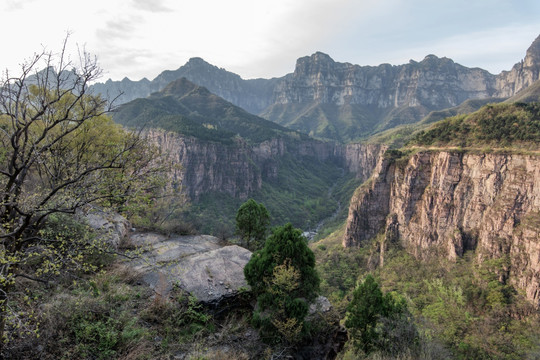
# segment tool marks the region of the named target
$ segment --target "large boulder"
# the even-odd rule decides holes
[[[143,280],[160,296],[166,296],[173,287],[177,286],[181,289],[193,295],[201,302],[207,305],[216,306],[226,300],[236,297],[241,290],[248,287],[242,270],[251,257],[251,251],[235,245],[223,246],[218,238],[207,235],[167,237],[157,234],[146,233],[131,235],[131,242],[141,253],[139,258],[129,263],[135,270],[141,272]]]

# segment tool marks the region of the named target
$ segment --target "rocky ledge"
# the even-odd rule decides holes
[[[136,259],[129,261],[129,265],[136,271],[141,273],[142,278],[159,296],[166,296],[175,285],[194,296],[205,305],[216,306],[227,300],[236,297],[243,288],[248,288],[243,272],[244,267],[251,257],[251,251],[235,245],[223,246],[217,238],[209,235],[181,236],[169,237],[152,233],[135,233],[130,236],[130,243],[142,254]]]

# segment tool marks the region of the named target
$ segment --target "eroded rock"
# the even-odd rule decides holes
[[[475,250],[479,262],[509,256],[510,266],[504,269],[503,278],[525,292],[528,299],[540,307],[540,158],[535,154],[482,154],[441,151],[436,152],[419,152],[400,164],[384,161],[376,170],[372,178],[357,190],[350,203],[349,215],[343,245],[347,247],[363,245],[386,226],[386,235],[396,241],[417,258],[444,257],[454,260],[468,250]]]
[[[165,296],[175,286],[193,295],[200,301],[208,305],[217,305],[227,299],[233,298],[239,293],[240,289],[248,287],[242,270],[251,257],[251,251],[235,245],[225,246],[221,245],[218,238],[209,235],[181,236],[170,238],[159,234],[145,233],[131,236],[132,244],[142,252],[140,259],[131,261],[130,265],[137,271],[141,271],[143,280],[161,296]]]

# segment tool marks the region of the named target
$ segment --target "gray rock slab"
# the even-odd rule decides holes
[[[159,294],[166,295],[174,285],[194,295],[199,301],[209,304],[217,304],[221,301],[235,296],[241,287],[248,287],[244,277],[243,269],[251,257],[251,251],[235,245],[222,246],[217,238],[207,235],[167,237],[159,234],[149,233],[141,233],[130,236],[131,245],[139,248],[140,256],[128,263],[134,270],[141,273],[144,281]]]
[[[235,245],[231,245],[186,258],[178,264],[175,268],[178,272],[178,279],[180,287],[196,296],[201,301],[207,303],[219,302],[221,299],[233,296],[237,293],[240,288],[248,286],[244,276],[243,269],[249,260],[252,254],[249,250]]]

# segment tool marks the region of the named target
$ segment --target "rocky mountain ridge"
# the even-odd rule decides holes
[[[170,83],[184,77],[192,82],[207,88],[214,93],[256,115],[270,104],[273,87],[277,79],[258,79],[244,80],[238,75],[210,64],[200,58],[190,58],[187,63],[176,70],[168,70],[164,71],[151,81],[145,78],[138,81],[133,81],[127,78],[119,81],[108,80],[104,83],[97,83],[92,86],[93,91],[113,98],[120,95],[114,102],[118,105],[140,98],[145,98],[156,92],[163,90]]]
[[[456,106],[468,99],[504,98],[512,96],[539,79],[540,59],[540,36],[532,43],[523,60],[515,65],[512,70],[495,75],[478,68],[468,68],[455,63],[450,59],[428,55],[421,62],[411,61],[407,64],[394,66],[387,64],[376,66],[363,66],[335,62],[327,55],[320,52],[298,59],[295,71],[280,78],[244,80],[237,75],[209,64],[199,58],[190,59],[185,65],[174,71],[166,71],[151,81],[144,79],[137,82],[125,79],[120,82],[109,81],[93,85],[93,91],[113,95],[120,91],[124,92],[119,102],[126,102],[138,97],[145,97],[163,88],[170,82],[183,76],[193,82],[206,87],[212,92],[251,112],[291,128],[319,137],[348,142],[400,124],[417,122],[431,111]]]

